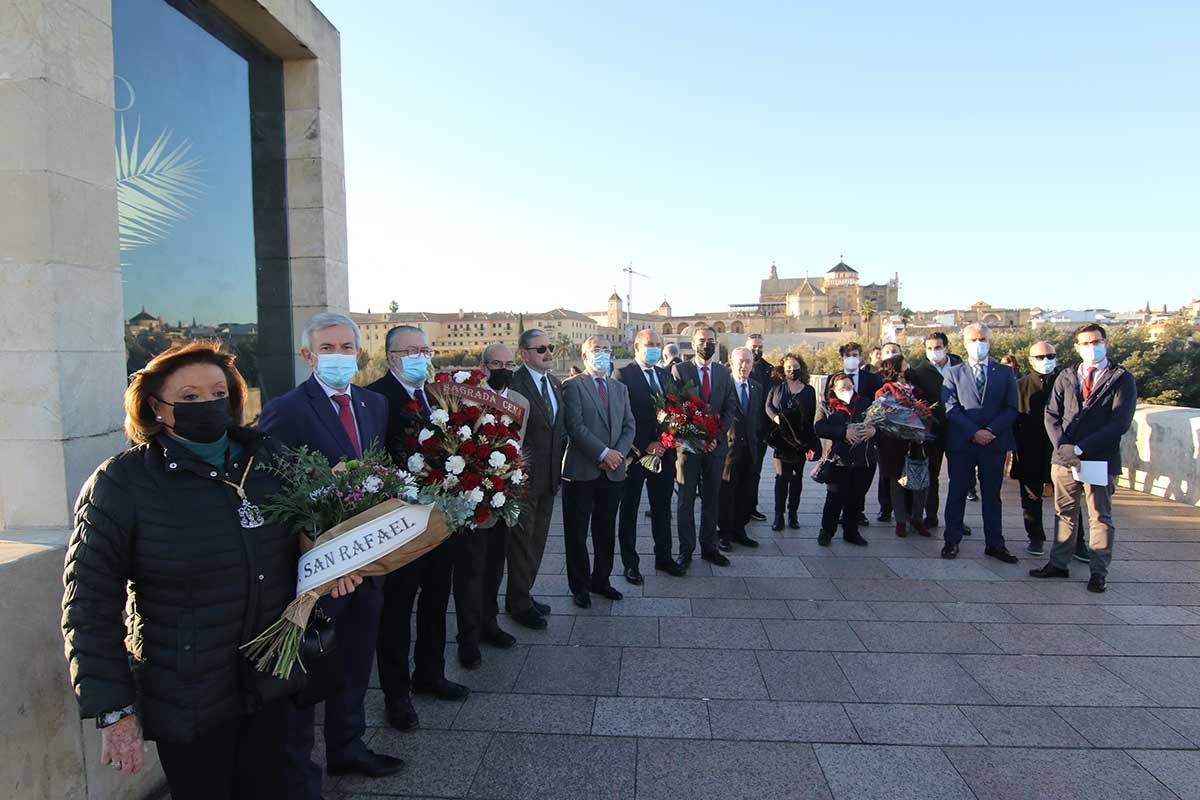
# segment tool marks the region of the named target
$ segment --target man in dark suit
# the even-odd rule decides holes
[[[348,316],[321,312],[308,321],[302,336],[301,356],[312,367],[313,375],[298,387],[264,405],[258,426],[290,449],[305,446],[324,455],[331,464],[360,457],[364,451],[383,447],[388,415],[388,401],[377,393],[352,385],[361,345],[358,328]],[[397,773],[404,765],[400,759],[368,750],[363,740],[366,728],[364,701],[370,676],[383,599],[382,578],[366,578],[354,593],[339,598],[323,597],[317,604],[334,622],[344,662],[345,687],[325,700],[324,726],[327,772],[331,775],[354,773],[377,778]],[[287,734],[287,787],[289,800],[319,800],[321,788],[321,769],[310,759],[314,741],[314,707],[292,709]]]
[[[591,606],[590,593],[595,593],[612,600],[620,600],[623,596],[610,582],[615,546],[616,522],[626,471],[626,456],[633,444],[636,427],[626,387],[620,382],[608,379],[612,347],[606,338],[591,336],[580,349],[585,371],[563,383],[563,410],[568,439],[563,461],[563,516],[568,582],[575,604],[583,609]],[[590,526],[595,558],[590,565],[586,539]]]
[[[704,453],[686,452],[682,446],[677,447],[676,475],[678,531],[680,543],[680,562],[686,568],[691,562],[697,543],[695,505],[698,492],[701,500],[701,521],[699,535],[701,558],[718,566],[728,566],[729,560],[720,552],[717,530],[721,480],[728,443],[723,435],[732,425],[737,405],[732,378],[718,360],[715,333],[711,327],[701,326],[694,331],[692,342],[695,354],[693,360],[675,365],[672,370],[672,378],[679,388],[690,382],[707,404],[710,411],[720,417],[723,431]]]
[[[877,372],[871,370],[862,363],[862,345],[854,340],[839,346],[839,354],[842,359],[843,371],[854,383],[854,390],[857,395],[867,399],[868,405],[874,401],[875,394],[884,383]],[[870,524],[864,511],[860,511],[858,527],[863,529]],[[874,481],[877,467],[874,463],[869,468],[868,486]],[[826,386],[826,397],[832,396],[832,387]]]
[[[946,408],[941,398],[945,372],[952,366],[961,363],[961,358],[949,352],[948,338],[944,332],[938,331],[928,335],[924,341],[925,358],[918,360],[909,371],[909,379],[933,408],[932,419],[932,433],[934,438],[925,443],[924,448],[930,475],[930,484],[927,492],[924,512],[924,522],[927,528],[939,527],[940,490],[940,476],[944,457],[947,432]]]
[[[974,322],[962,331],[969,358],[962,363],[948,368],[944,380],[942,399],[946,409],[948,426],[946,446],[950,477],[942,558],[956,559],[964,528],[964,517],[967,492],[977,472],[983,509],[986,555],[1007,563],[1016,563],[1017,559],[1006,548],[1002,533],[1001,502],[1000,498],[1006,455],[1013,445],[1012,426],[1017,414],[1017,392],[1015,375],[1010,368],[988,357],[990,332],[986,325]]]
[[[671,343],[663,346],[663,351],[660,365],[669,374],[674,365],[681,363],[682,359],[680,356],[679,347],[676,343]]]
[[[1038,341],[1029,348],[1029,356],[1033,371],[1017,380],[1018,413],[1014,423],[1013,475],[1019,482],[1025,529],[1029,540],[1027,551],[1034,555],[1043,555],[1046,537],[1043,521],[1043,498],[1047,486],[1051,481],[1051,459],[1053,448],[1045,429],[1045,408],[1058,374],[1055,347],[1050,341]]]
[[[672,557],[671,512],[675,450],[662,447],[655,399],[662,396],[669,383],[669,374],[656,364],[661,357],[662,339],[656,331],[649,328],[639,331],[634,343],[634,361],[618,370],[614,377],[627,387],[636,428],[631,459],[624,484],[619,515],[619,541],[625,579],[636,586],[643,583],[636,547],[638,512],[644,485],[648,494],[656,569],[677,577],[685,571]],[[638,460],[643,454],[661,457],[662,469],[657,473],[650,472]]]
[[[761,387],[764,397],[757,428],[758,446],[755,457],[756,461],[752,468],[754,484],[754,503],[751,514],[751,519],[765,522],[766,516],[757,509],[758,490],[765,454],[768,448],[766,440],[774,424],[766,412],[765,398],[774,385],[773,372],[775,366],[764,358],[764,336],[759,333],[751,333],[747,337],[745,345],[754,355],[754,361],[750,377]]]
[[[1131,425],[1137,402],[1137,387],[1133,375],[1107,357],[1106,329],[1095,323],[1086,323],[1076,330],[1075,347],[1082,360],[1078,368],[1062,371],[1057,378],[1045,411],[1045,427],[1054,449],[1051,472],[1054,489],[1058,529],[1048,564],[1029,573],[1036,578],[1069,578],[1068,566],[1076,537],[1080,535],[1078,515],[1081,503],[1089,515],[1091,577],[1086,589],[1098,593],[1105,591],[1115,532],[1111,514],[1112,497],[1121,467],[1121,439]],[[1083,461],[1105,461],[1108,481],[1103,484],[1087,483],[1073,472]]]
[[[727,450],[724,462],[719,500],[719,549],[731,551],[733,542],[754,549],[760,544],[746,533],[745,526],[750,520],[758,485],[758,476],[754,472],[759,450],[763,445],[758,436],[760,418],[759,407],[765,406],[764,389],[751,376],[754,354],[749,348],[739,347],[730,352],[730,371],[734,382],[735,410],[732,423],[726,432]]]
[[[520,335],[518,346],[523,364],[514,372],[512,387],[528,400],[531,406],[521,450],[529,471],[527,509],[522,513],[520,523],[510,531],[507,556],[508,576],[505,605],[515,622],[536,631],[549,626],[544,617],[551,612],[550,606],[534,599],[531,593],[543,556],[556,496],[560,483],[562,460],[566,437],[565,420],[562,414],[562,384],[551,373],[554,346],[543,331],[531,328]]]
[[[390,725],[403,732],[419,727],[419,718],[411,700],[411,692],[428,693],[443,700],[462,700],[470,693],[468,688],[445,678],[446,617],[452,586],[454,559],[459,542],[456,534],[436,548],[385,577],[381,627],[376,655],[381,686],[385,697],[385,712]],[[413,453],[409,443],[429,417],[431,406],[425,389],[432,353],[426,333],[415,326],[397,326],[388,331],[385,342],[388,372],[368,387],[389,399],[387,449],[397,465],[404,466]],[[412,613],[415,604],[417,612],[415,647],[412,640]],[[411,650],[414,669],[408,669]]]

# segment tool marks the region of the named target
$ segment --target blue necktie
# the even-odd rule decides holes
[[[986,380],[986,375],[984,367],[984,362],[980,362],[974,365],[975,377],[975,382],[979,396],[982,400],[985,392]]]
[[[748,412],[748,387],[746,383],[741,383],[741,402],[743,413]]]

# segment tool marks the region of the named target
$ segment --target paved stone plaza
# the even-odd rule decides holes
[[[968,521],[976,530],[956,562],[939,559],[940,539],[896,539],[891,526],[874,522],[874,490],[868,498],[870,548],[815,544],[823,487],[807,482],[798,531],[771,532],[766,522],[751,526],[760,549],[734,548],[731,567],[719,569],[697,559],[686,579],[654,575],[647,519],[639,545],[646,585],[634,588],[616,574],[612,581],[627,597],[616,604],[596,597],[587,612],[572,605],[566,587],[561,524],[554,525],[537,592],[554,610],[548,631],[531,632],[501,618],[520,643],[510,652],[484,648],[484,667],[471,673],[458,669],[450,619],[447,675],[474,689],[466,703],[418,700],[422,729],[404,735],[385,726],[382,694],[374,688],[368,698],[371,747],[406,758],[405,772],[389,780],[342,779],[329,784],[326,797],[625,799],[835,798],[839,800],[1078,798],[1200,798],[1200,510],[1120,490],[1117,496],[1118,545],[1106,595],[1086,593],[1087,566],[1075,562],[1071,581],[1032,581],[1026,571],[1045,560],[1027,556],[1014,482],[1006,487],[1005,522],[1010,549],[1023,559],[1012,567],[984,557],[978,503],[968,503]],[[760,508],[771,509],[769,475],[764,475]]]

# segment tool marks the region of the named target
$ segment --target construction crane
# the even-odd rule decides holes
[[[628,284],[626,300],[625,316],[626,332],[632,338],[633,334],[630,315],[632,306],[632,290],[633,278],[635,275],[640,277],[649,278],[650,276],[644,274],[633,270],[631,261],[627,266],[620,270],[628,275]]]

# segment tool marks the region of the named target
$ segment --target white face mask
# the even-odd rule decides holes
[[[936,349],[926,349],[926,357],[932,362],[939,364],[943,363],[946,358],[946,350],[941,348]]]
[[[834,393],[840,401],[848,405],[853,397],[854,393],[853,390],[838,390]]]
[[[1056,359],[1052,357],[1051,358],[1041,359],[1031,358],[1032,367],[1038,374],[1047,375],[1053,372],[1056,367]]]
[[[1078,345],[1078,351],[1082,359],[1086,363],[1095,364],[1104,360],[1106,356],[1106,343],[1099,343],[1094,345]]]
[[[988,341],[969,341],[965,343],[967,352],[974,360],[979,361],[986,357],[990,348]]]
[[[843,358],[843,364],[845,371],[852,373],[858,370],[860,363],[860,358],[857,356],[848,356]]]

